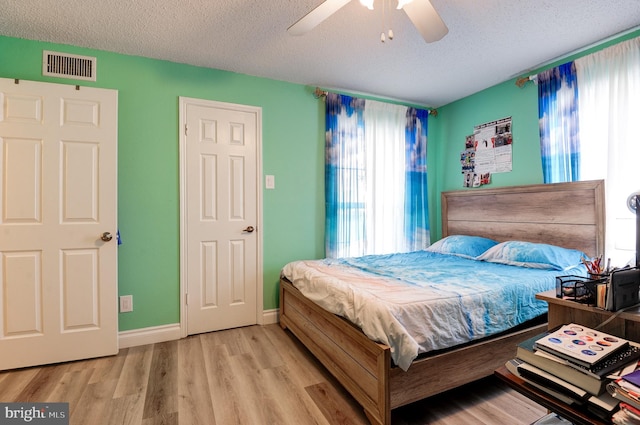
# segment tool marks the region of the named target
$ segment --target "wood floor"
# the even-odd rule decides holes
[[[192,336],[181,340],[123,349],[115,356],[5,372],[0,373],[0,402],[69,402],[70,425],[114,425],[118,424],[145,425],[226,425],[231,424],[254,425],[301,425],[322,424],[364,425],[368,423],[364,414],[356,403],[290,333],[274,325],[241,328]],[[494,378],[488,378],[460,388],[398,409],[393,412],[393,424],[434,424],[449,425],[476,424],[506,425],[529,424],[546,413],[545,409],[506,387]]]

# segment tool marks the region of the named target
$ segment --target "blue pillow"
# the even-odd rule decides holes
[[[466,258],[475,258],[497,244],[498,242],[484,237],[464,235],[451,235],[440,240],[429,246],[426,250],[429,251],[438,253],[455,255]]]
[[[586,258],[585,254],[577,250],[564,248],[552,245],[520,241],[507,241],[496,245],[488,250],[476,259],[491,262],[533,268],[557,270],[566,270],[578,266],[582,263],[582,257]]]

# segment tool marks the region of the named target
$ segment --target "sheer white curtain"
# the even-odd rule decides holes
[[[636,38],[618,44],[575,61],[578,85],[581,156],[581,180],[606,179],[606,198],[607,230],[605,244],[605,252],[612,260],[612,265],[621,266],[635,258],[635,225],[634,216],[628,209],[626,204],[627,196],[640,189],[640,39]]]
[[[365,232],[368,236],[366,253],[377,254],[406,251],[404,231],[405,177],[405,126],[407,110],[406,106],[397,105],[374,101],[367,101],[364,110],[364,115],[366,155],[366,181],[367,195],[365,217],[368,217]]]
[[[325,246],[327,257],[334,258],[401,252],[425,248],[429,243],[426,154],[428,117],[428,110],[356,98],[344,94],[328,93],[326,99],[326,140],[325,187],[326,209]]]

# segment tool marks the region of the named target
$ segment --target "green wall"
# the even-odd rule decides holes
[[[119,248],[119,295],[130,294],[134,296],[134,312],[119,315],[121,331],[179,322],[179,228],[178,97],[183,96],[262,107],[263,135],[262,146],[263,174],[273,174],[276,179],[276,190],[263,190],[263,259],[264,310],[278,307],[278,279],[281,266],[290,261],[307,258],[321,258],[324,253],[324,104],[311,95],[314,88],[217,70],[70,46],[31,41],[0,36],[0,77],[85,85],[114,89],[119,91],[118,200],[118,218],[123,244]],[[428,149],[430,220],[433,241],[441,237],[440,191],[463,190],[459,156],[464,147],[465,136],[471,134],[475,125],[509,116],[513,118],[513,172],[493,174],[490,187],[542,183],[537,111],[537,87],[530,82],[520,89],[510,80],[439,108],[437,117],[430,116]],[[41,77],[42,49],[93,56],[98,58],[97,83]],[[636,31],[548,66],[553,66],[626,39],[639,36],[640,31]]]
[[[505,117],[512,117],[513,151],[511,172],[492,174],[491,184],[483,187],[495,187],[542,183],[542,172],[538,126],[537,89],[533,83],[526,84],[523,88],[518,88],[513,81],[508,81],[437,109],[439,114],[429,122],[429,145],[430,213],[432,241],[441,238],[440,192],[444,191],[457,190],[464,190],[460,159],[460,154],[465,148],[465,137],[473,133],[474,126]],[[465,190],[479,190],[473,188]]]
[[[512,116],[513,150],[512,172],[498,173],[492,175],[491,184],[485,187],[499,187],[528,184],[537,184],[543,182],[539,135],[537,86],[532,82],[528,82],[521,88],[515,85],[515,78],[438,108],[438,116],[430,119],[428,132],[429,136],[429,191],[431,235],[432,241],[439,239],[442,233],[440,192],[452,190],[479,190],[475,188],[462,188],[461,166],[459,162],[460,153],[464,150],[465,136],[472,134],[474,126],[505,117]],[[603,49],[619,42],[640,36],[640,30],[634,30],[618,37],[609,39],[549,64],[524,75],[530,75]]]
[[[179,200],[178,97],[183,96],[262,107],[263,135],[263,173],[275,175],[276,189],[263,191],[263,274],[265,310],[277,308],[279,271],[285,263],[297,259],[322,257],[324,253],[324,117],[324,104],[312,96],[312,88],[217,70],[107,52],[0,36],[0,77],[85,85],[119,90],[118,169],[118,222],[123,244],[119,246],[118,265],[119,295],[133,294],[134,312],[119,314],[119,327],[121,331],[180,322],[179,255]],[[97,83],[43,77],[41,73],[42,49],[97,57]]]

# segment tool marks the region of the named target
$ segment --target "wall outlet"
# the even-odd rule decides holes
[[[133,304],[132,295],[124,295],[119,297],[120,303],[120,313],[131,312],[133,311]]]

